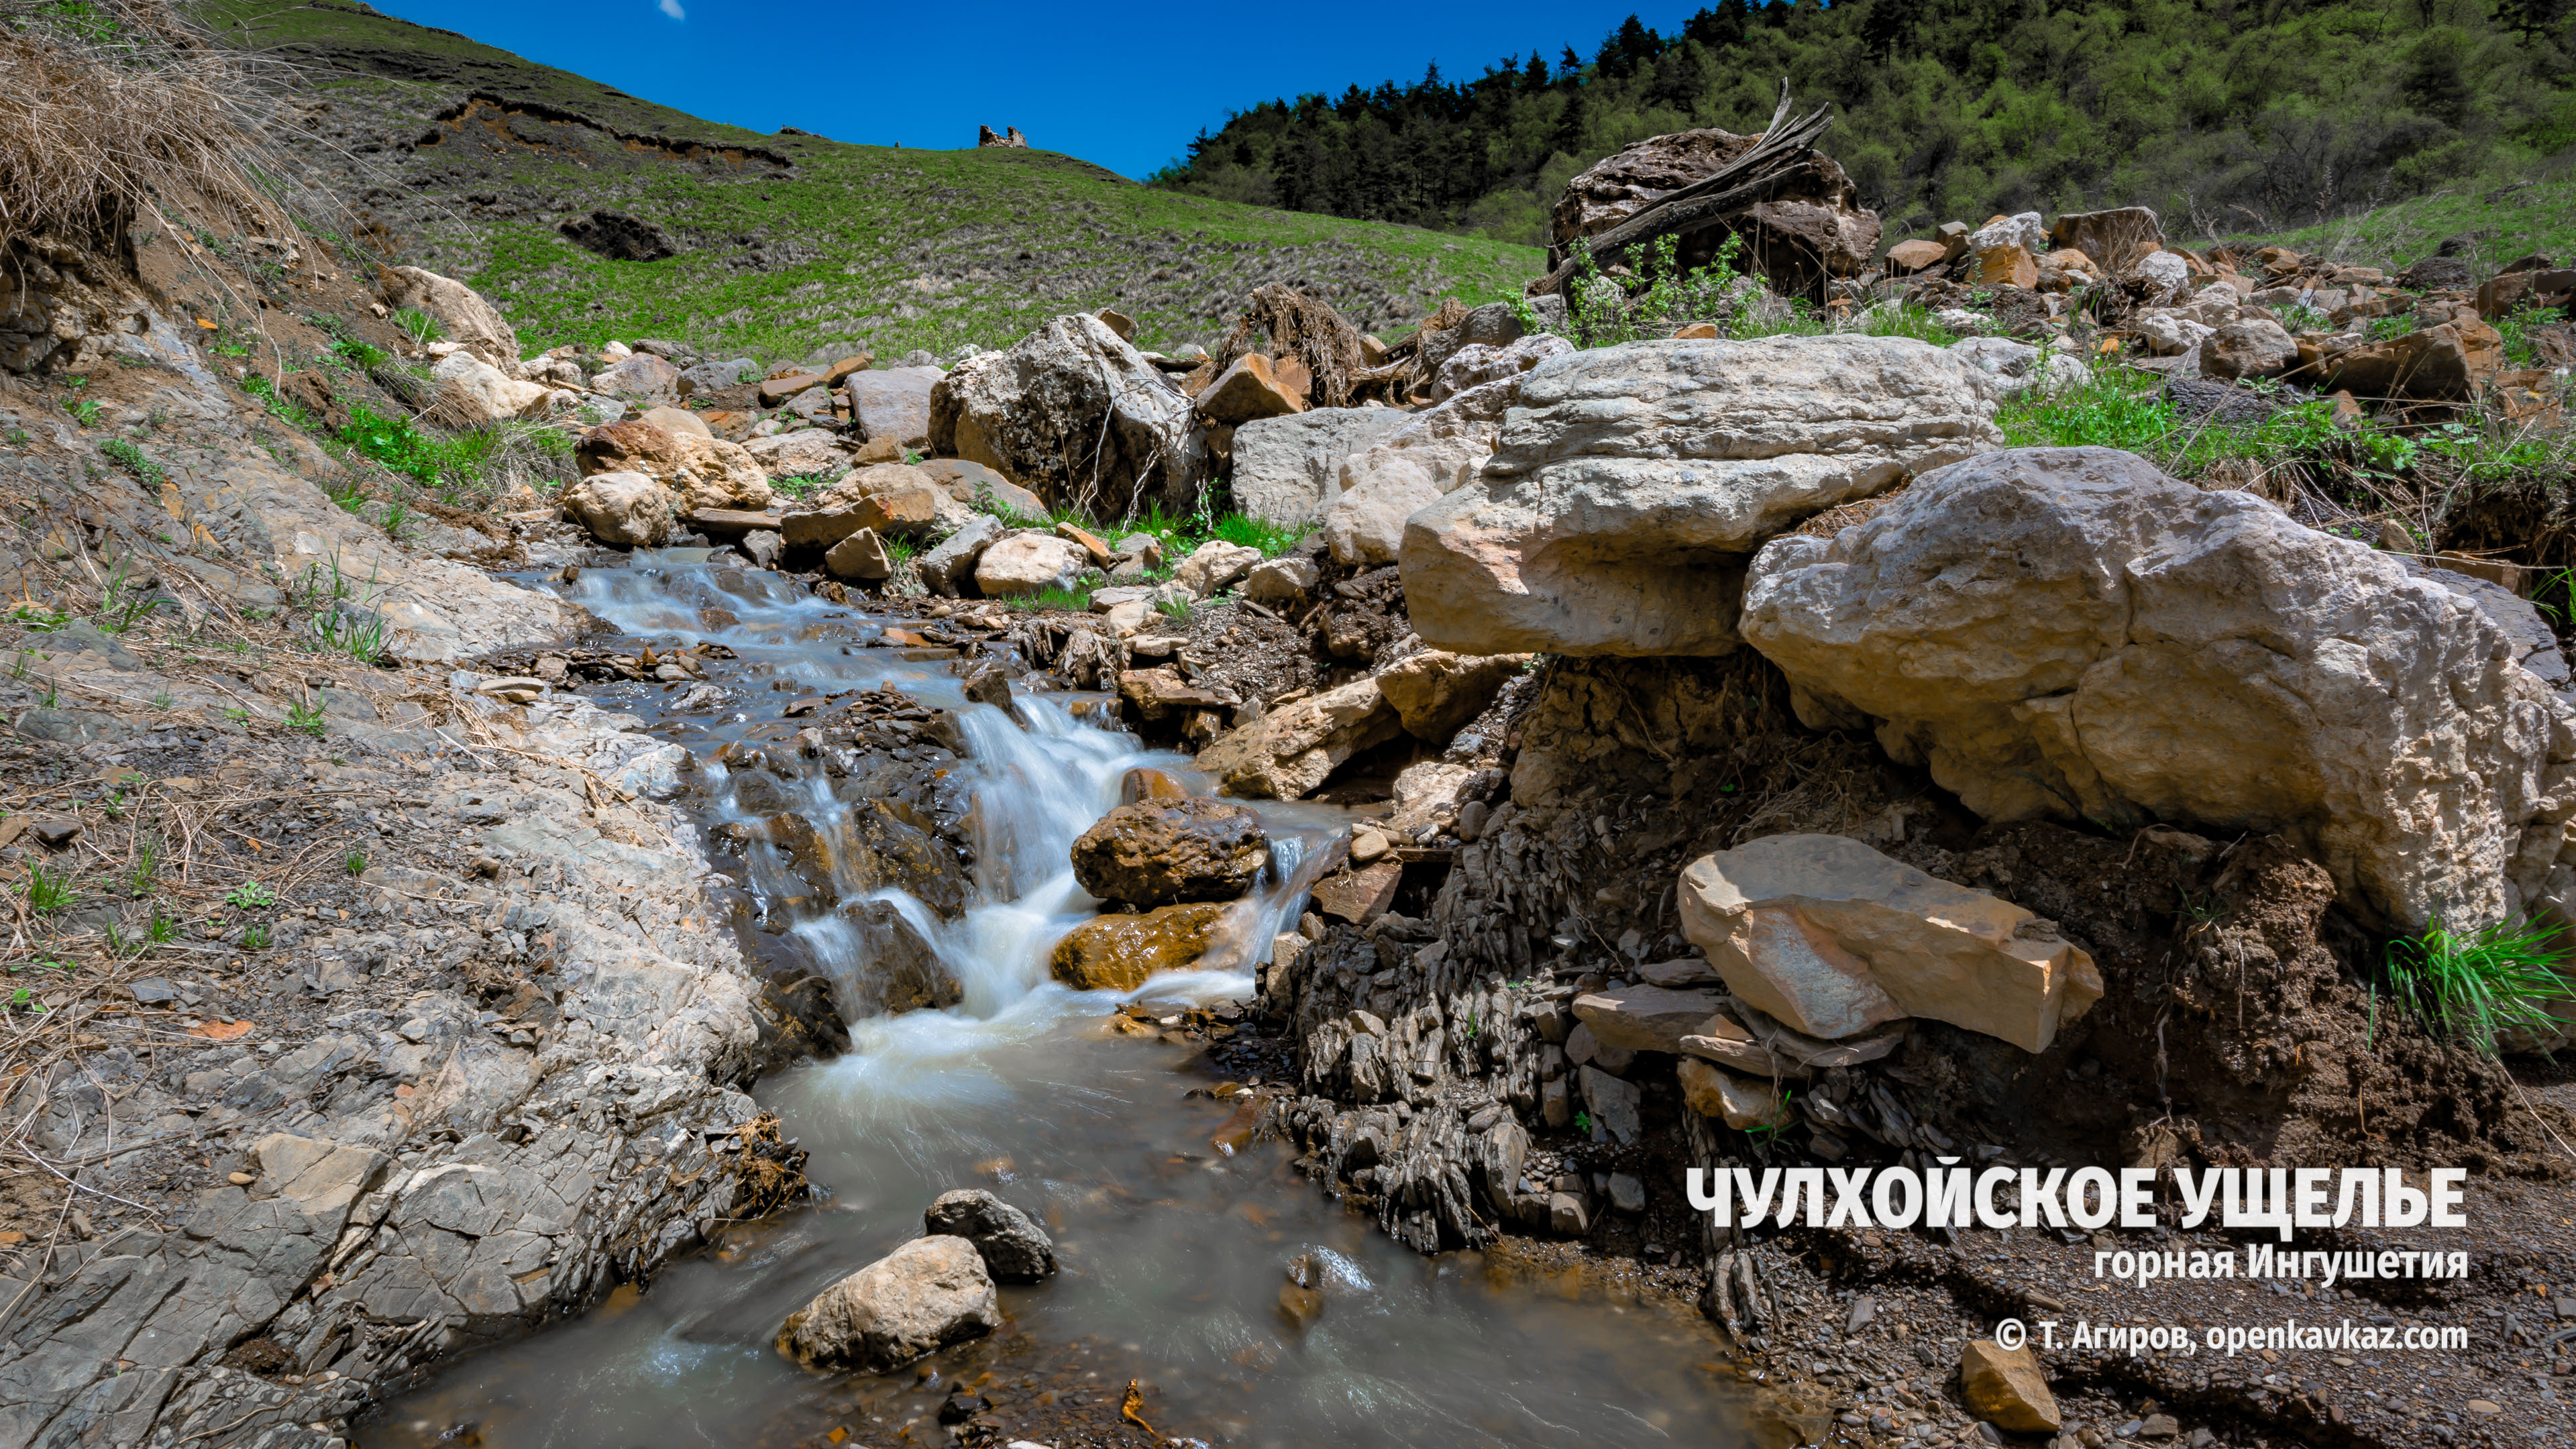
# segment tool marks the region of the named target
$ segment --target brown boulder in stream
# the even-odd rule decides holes
[[[1100,916],[1073,930],[1058,943],[1050,961],[1054,978],[1078,990],[1131,990],[1158,972],[1191,967],[1216,941],[1217,929],[1228,908],[1218,902],[1169,905],[1140,915],[1116,914]]]
[[[1074,843],[1070,860],[1082,888],[1105,900],[1144,906],[1235,899],[1248,890],[1269,858],[1269,845],[1257,815],[1247,807],[1204,797],[1144,800],[1112,809]]]

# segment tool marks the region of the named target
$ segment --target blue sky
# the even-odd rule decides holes
[[[371,0],[383,12],[450,30],[696,115],[766,132],[788,124],[847,142],[950,148],[972,145],[978,124],[1019,127],[1033,143],[1140,177],[1179,155],[1199,128],[1216,128],[1229,111],[1275,97],[1418,76],[1435,59],[1451,79],[1472,77],[1503,55],[1542,49],[1552,64],[1567,43],[1587,56],[1628,13],[1669,34],[1703,0],[1643,6],[1632,0],[1295,6],[1152,3],[1112,5],[976,3],[785,6],[730,0]]]

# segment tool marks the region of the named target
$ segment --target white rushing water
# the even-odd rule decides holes
[[[1071,875],[1071,843],[1116,802],[1125,772],[1146,765],[1192,781],[1187,760],[1085,722],[1060,696],[1020,693],[1010,711],[965,700],[958,677],[863,645],[876,626],[759,571],[713,569],[671,550],[584,575],[564,592],[627,635],[665,644],[720,642],[739,656],[708,674],[743,695],[730,713],[672,716],[713,782],[705,823],[758,819],[712,751],[775,717],[776,678],[819,692],[892,687],[957,718],[976,858],[972,896],[953,921],[900,891],[873,891],[917,930],[964,991],[956,1007],[858,1019],[846,1054],[779,1072],[756,1092],[811,1155],[818,1205],[740,1230],[726,1251],[683,1261],[642,1296],[457,1366],[369,1426],[369,1446],[428,1446],[466,1422],[494,1449],[938,1443],[939,1376],[827,1380],[796,1370],[769,1346],[780,1320],[821,1288],[921,1231],[921,1208],[944,1189],[987,1186],[1039,1217],[1055,1237],[1065,1270],[1044,1285],[1003,1288],[1004,1333],[934,1357],[932,1368],[1079,1397],[1143,1378],[1156,1413],[1223,1444],[1456,1446],[1745,1443],[1740,1397],[1717,1370],[1721,1350],[1697,1315],[1609,1290],[1585,1273],[1486,1269],[1475,1255],[1417,1258],[1304,1182],[1277,1145],[1234,1146],[1233,1104],[1188,1094],[1215,1081],[1195,1051],[1099,1030],[1119,993],[1076,993],[1048,976],[1052,945],[1099,908]],[[1251,1000],[1250,950],[1284,926],[1342,813],[1322,806],[1262,805],[1275,862],[1229,923],[1230,958],[1156,977],[1134,996],[1160,1001]],[[867,943],[841,914],[820,910],[789,927],[847,994],[868,979]],[[1328,1280],[1323,1318],[1300,1328],[1281,1319],[1277,1301],[1286,1263],[1310,1255]],[[851,808],[816,778],[776,783],[819,829]],[[745,888],[767,902],[797,895],[803,883],[756,858]],[[628,689],[603,701],[651,716],[663,692]]]

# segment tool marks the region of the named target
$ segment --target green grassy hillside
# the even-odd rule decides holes
[[[199,13],[231,42],[273,54],[293,68],[291,142],[338,205],[315,223],[373,256],[459,275],[495,299],[532,346],[654,335],[775,360],[865,348],[885,357],[915,348],[1000,347],[1066,310],[1114,306],[1136,318],[1143,346],[1215,341],[1252,287],[1280,279],[1321,293],[1366,329],[1395,330],[1454,294],[1470,304],[1511,295],[1542,266],[1536,250],[1493,241],[1235,204],[1145,187],[1068,156],[1014,149],[934,151],[854,145],[791,133],[765,135],[704,121],[453,34],[382,16],[350,0],[211,0]],[[597,208],[626,213],[662,227],[678,254],[656,261],[611,260],[574,244],[557,227]]]

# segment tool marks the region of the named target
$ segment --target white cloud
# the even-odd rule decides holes
[[[686,19],[685,11],[679,0],[659,0],[659,10],[670,18],[676,21],[681,21]]]

